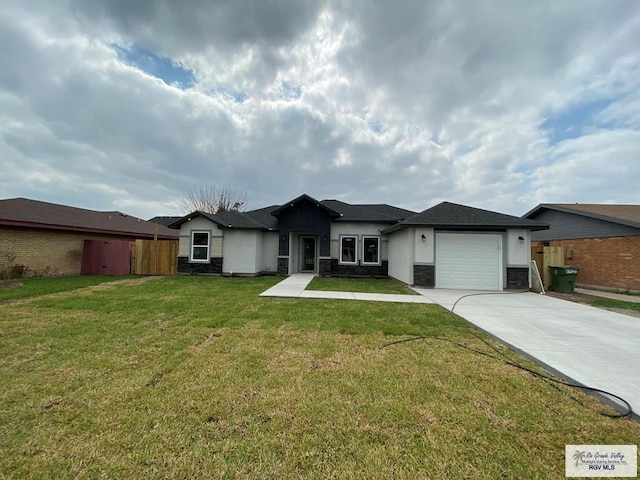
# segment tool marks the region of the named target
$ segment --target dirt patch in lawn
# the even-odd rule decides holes
[[[4,300],[0,301],[0,306],[27,303],[32,301],[55,296],[67,296],[72,295],[79,290],[92,291],[108,288],[116,285],[125,286],[129,286],[138,285],[155,279],[162,278],[157,276],[145,276],[147,277],[120,279],[122,280],[110,280],[96,285],[80,286],[62,291],[11,299]],[[1,286],[23,287],[24,283],[13,283],[8,285],[0,285]]]

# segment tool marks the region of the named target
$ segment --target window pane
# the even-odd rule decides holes
[[[363,261],[366,263],[379,263],[379,243],[378,238],[366,238],[366,236],[363,240]]]
[[[355,237],[341,237],[341,262],[356,262],[356,241]]]
[[[194,246],[193,249],[193,257],[191,257],[195,260],[208,260],[208,247],[200,247]]]
[[[195,232],[197,233],[193,233],[193,245],[208,245],[209,243],[209,233],[205,232]]]

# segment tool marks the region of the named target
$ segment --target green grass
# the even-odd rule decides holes
[[[11,300],[62,292],[69,291],[89,286],[98,285],[105,282],[119,281],[139,277],[131,275],[122,277],[117,277],[102,275],[94,275],[90,276],[45,277],[38,278],[20,279],[13,279],[8,281],[9,285],[5,286],[0,285],[0,302]]]
[[[315,277],[308,286],[307,290],[334,291],[368,293],[398,294],[415,295],[417,294],[404,284],[394,279],[356,278],[322,277]]]
[[[440,336],[485,350],[486,346],[470,333],[470,325],[435,305],[257,297],[279,278],[169,277],[92,287],[0,307],[0,478],[451,478],[564,478],[564,445],[569,444],[635,444],[640,436],[640,424],[606,418],[596,412],[603,407],[593,399],[572,391],[589,406],[579,406],[566,395],[522,371],[434,338],[379,349],[383,343],[417,334]]]
[[[638,311],[640,312],[640,303],[627,302],[616,300],[610,299],[598,298],[589,301],[589,304],[593,306],[610,309],[624,309]]]

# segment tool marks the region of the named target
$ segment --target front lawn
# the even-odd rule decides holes
[[[469,324],[435,305],[257,297],[280,278],[170,277],[97,286],[0,307],[0,477],[7,478],[470,478],[564,478],[565,444],[635,444],[640,436],[640,424],[597,414],[603,407],[593,398],[563,388],[557,389],[512,366],[434,338],[379,348],[385,343],[415,335],[437,336],[485,350],[489,349],[471,333]],[[577,405],[566,393],[579,397],[587,406]]]
[[[367,293],[398,294],[413,295],[417,295],[417,293],[404,284],[395,279],[387,278],[351,278],[329,277],[315,277],[306,288],[309,290],[332,291]]]

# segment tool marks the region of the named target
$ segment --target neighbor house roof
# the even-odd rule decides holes
[[[580,215],[586,217],[602,220],[633,227],[640,228],[640,205],[626,204],[560,204],[542,203],[522,216],[530,219],[543,209],[553,210]]]
[[[390,233],[404,228],[419,227],[444,228],[455,230],[463,229],[488,230],[515,228],[538,230],[548,229],[548,225],[541,222],[467,206],[448,202],[443,202],[435,206],[400,221],[394,225],[386,229],[381,233]]]
[[[158,238],[167,239],[174,239],[178,237],[176,232],[158,224],[149,222],[117,211],[96,211],[22,198],[13,198],[11,199],[0,200],[0,225],[18,227],[68,231],[125,236],[141,238],[153,238],[157,234]]]

